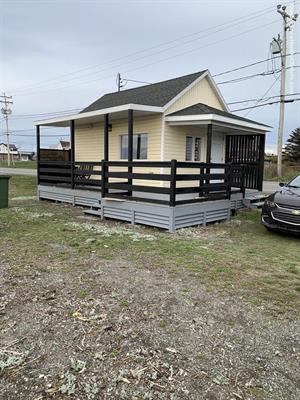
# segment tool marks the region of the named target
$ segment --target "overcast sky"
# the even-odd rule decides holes
[[[149,82],[154,82],[206,69],[215,74],[270,57],[270,40],[282,30],[282,19],[276,12],[277,0],[255,0],[163,1],[149,1],[53,0],[49,1],[39,0],[0,0],[0,89],[13,97],[12,115],[10,119],[11,141],[24,150],[36,148],[32,121],[49,117],[32,115],[83,108],[105,93],[116,90],[116,75],[119,71],[124,78]],[[223,84],[219,86],[227,102],[261,98],[268,91],[267,97],[279,95],[279,75],[273,74],[268,76],[260,76],[239,82]],[[268,135],[267,150],[275,150],[279,108],[277,104],[236,113],[272,126],[274,130]],[[300,126],[300,101],[286,105],[285,139],[293,129]],[[217,83],[271,70],[272,62],[267,62],[216,78]],[[300,68],[288,69],[287,93],[300,93]],[[60,129],[44,129],[43,145],[53,146],[66,132]],[[293,34],[289,37],[290,43],[294,42],[294,51],[299,53],[300,21],[293,26]],[[255,105],[255,102],[230,105],[231,110]],[[294,57],[294,64],[300,66],[300,54]],[[4,132],[3,119],[0,123],[0,134]],[[299,0],[296,0],[296,11],[299,11]],[[126,88],[138,85],[128,82]],[[2,134],[0,142],[6,138]]]

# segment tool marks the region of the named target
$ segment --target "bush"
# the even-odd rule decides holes
[[[277,173],[277,164],[272,162],[266,165],[265,164],[264,173],[264,180],[273,180],[275,181],[280,180],[287,181],[291,180],[294,176],[300,173],[300,165],[294,164],[286,164],[288,163],[283,164],[283,176],[278,178]]]

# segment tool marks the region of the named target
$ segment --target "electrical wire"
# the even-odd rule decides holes
[[[281,102],[280,100],[272,102],[261,104],[262,105],[257,105],[245,108],[235,109],[237,110],[232,110],[232,112],[236,112],[246,110],[252,109],[260,107],[263,107],[269,105],[277,104]],[[289,99],[284,101],[284,103],[291,103],[300,100],[300,98],[295,98],[297,99]]]
[[[274,95],[276,96],[272,96],[265,98],[252,99],[240,100],[242,101],[227,102],[227,105],[231,105],[245,103],[257,101],[266,101],[271,99],[274,98],[280,97],[280,95]],[[285,94],[285,96],[289,96],[298,95],[300,94],[300,92],[296,92],[296,93]]]
[[[152,54],[141,57],[143,58],[148,57],[189,43],[193,41],[201,39],[208,36],[219,32],[256,18],[264,15],[274,8],[272,7],[268,7],[266,8],[246,15],[209,28],[203,29],[197,32],[180,37],[142,50],[102,63],[80,69],[79,70],[60,75],[55,78],[51,78],[47,80],[41,81],[33,85],[26,85],[18,89],[17,87],[15,90],[16,92],[33,88],[39,87],[49,83],[71,75],[77,74],[90,69],[98,68],[101,66],[113,63],[139,54],[144,53],[153,49],[171,44],[189,37],[195,36],[207,31],[216,29],[225,26],[230,25],[226,28],[217,29],[216,31],[201,37],[193,39],[177,45],[170,48],[164,49]],[[104,70],[99,71],[83,75],[86,76],[97,73],[101,72]],[[139,61],[141,58],[140,56],[139,58],[131,62]],[[82,77],[72,78],[72,80],[82,78]]]
[[[152,66],[177,57],[197,51],[204,48],[218,44],[224,42],[228,40],[234,39],[248,33],[258,29],[264,28],[277,22],[277,19],[267,24],[265,23],[262,25],[256,26],[252,28],[234,35],[218,40],[214,42],[211,42],[200,47],[191,49],[162,59],[156,61],[151,63],[148,63],[144,65],[132,68],[123,72],[126,73],[138,70]],[[33,94],[53,91],[66,89],[74,86],[73,85],[69,86],[57,87],[41,90],[30,91],[26,92],[15,93],[14,96],[20,96]],[[96,79],[89,80],[80,82],[79,81],[76,86],[83,85],[97,81],[104,80],[112,77],[115,75],[110,75]]]

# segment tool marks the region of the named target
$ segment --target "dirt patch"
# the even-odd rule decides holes
[[[183,270],[175,276],[169,271],[159,270],[148,267],[138,268],[117,259],[109,262],[104,262],[92,256],[83,269],[63,272],[51,268],[41,273],[23,273],[20,277],[12,276],[6,268],[5,279],[6,291],[2,295],[1,370],[1,397],[8,399],[36,399],[59,399],[71,396],[84,399],[227,399],[231,398],[244,399],[298,399],[299,395],[299,328],[298,323],[269,320],[257,310],[234,299],[210,293]]]
[[[239,399],[294,400],[300,398],[300,375],[299,371],[300,351],[300,330],[297,309],[299,294],[294,288],[299,280],[298,242],[273,239],[265,233],[255,221],[255,214],[250,214],[238,222],[182,231],[174,235],[142,227],[133,228],[126,224],[82,218],[82,211],[78,208],[53,204],[25,203],[3,212],[0,219],[1,232],[0,251],[0,398],[11,400],[78,399],[121,399],[216,400]]]

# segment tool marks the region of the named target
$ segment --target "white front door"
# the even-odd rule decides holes
[[[212,142],[211,153],[211,162],[214,163],[224,163],[224,156],[225,152],[224,150],[225,146],[224,145],[225,141],[224,138],[224,134],[213,132]]]
[[[211,162],[214,163],[224,163],[225,149],[224,143],[225,143],[223,134],[215,132],[213,132],[212,142],[211,153]],[[224,169],[223,168],[219,169],[213,169],[212,168],[211,173],[218,173],[222,174],[224,173]],[[214,180],[210,183],[215,183],[222,182],[222,180]]]

